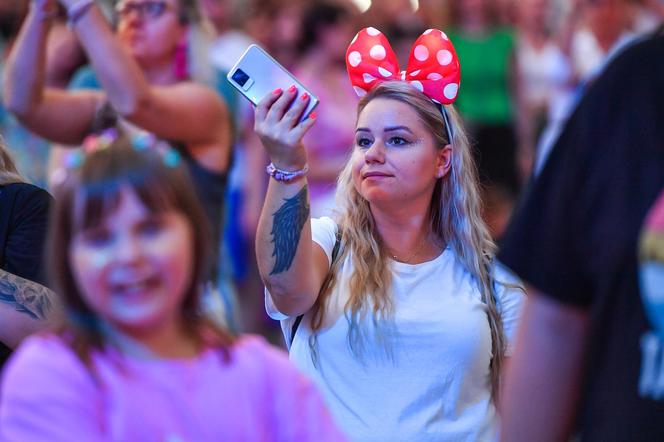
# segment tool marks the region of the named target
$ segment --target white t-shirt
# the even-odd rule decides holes
[[[495,439],[496,412],[491,401],[489,366],[491,355],[491,335],[485,307],[470,275],[456,259],[453,252],[448,247],[435,260],[415,265],[393,262],[393,280],[392,293],[395,304],[394,333],[390,340],[391,357],[386,354],[385,347],[370,340],[360,358],[350,350],[348,339],[348,321],[343,315],[343,306],[348,294],[347,283],[352,271],[351,257],[347,256],[342,265],[327,316],[330,321],[318,335],[318,358],[314,366],[309,345],[310,329],[307,314],[299,326],[290,349],[290,359],[318,384],[339,426],[355,441],[437,441],[485,441]],[[520,290],[507,290],[501,285],[497,286],[506,337],[511,346],[524,296]],[[323,248],[330,260],[336,237],[336,224],[329,218],[312,219],[312,239]],[[270,317],[280,320],[287,343],[294,319],[279,313],[266,292],[266,307]],[[497,276],[500,281],[517,281],[504,269],[500,269]],[[364,330],[374,331],[373,321],[369,318],[361,324]]]

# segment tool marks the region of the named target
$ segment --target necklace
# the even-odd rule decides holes
[[[422,250],[425,243],[424,237],[420,242],[419,246],[418,247],[408,258],[404,259],[399,259],[397,255],[392,254],[391,256],[394,261],[410,264],[411,260],[417,256],[421,251]]]

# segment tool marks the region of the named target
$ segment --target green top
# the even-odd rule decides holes
[[[497,28],[486,35],[472,36],[460,33],[458,29],[451,30],[448,34],[456,50],[461,66],[461,88],[456,103],[461,113],[469,122],[483,124],[503,124],[511,121],[513,110],[510,87],[510,66],[515,44],[515,38],[513,32],[506,28]]]

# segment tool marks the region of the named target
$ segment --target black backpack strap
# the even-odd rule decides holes
[[[289,350],[294,340],[295,334],[297,331],[302,320],[304,315],[298,315],[295,320],[292,326],[291,331],[289,346]]]
[[[331,269],[335,262],[338,256],[341,244],[341,231],[337,230],[335,244],[332,252],[330,268]],[[289,350],[292,345],[296,333],[302,320],[304,315],[298,315],[295,320],[292,326],[290,335]],[[323,288],[327,285],[325,281],[322,286]]]

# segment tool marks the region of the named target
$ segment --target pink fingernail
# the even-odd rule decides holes
[[[292,93],[296,91],[297,89],[295,85],[293,85],[287,90]]]
[[[316,112],[314,111],[310,113],[309,116],[310,119],[315,119],[317,116]]]
[[[272,94],[277,95],[281,93],[282,91],[282,89],[280,88],[276,88],[272,93]]]
[[[309,98],[309,94],[306,92],[304,92],[301,97],[301,101],[302,99],[303,101],[308,99]]]

